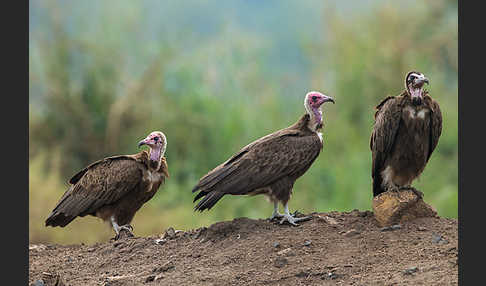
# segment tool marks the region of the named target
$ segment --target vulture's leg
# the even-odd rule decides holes
[[[291,224],[295,226],[299,225],[295,222],[304,221],[311,219],[311,216],[304,217],[298,218],[293,217],[290,213],[288,207],[288,201],[285,205],[285,209],[282,220],[280,222],[281,225],[284,221],[288,221]]]
[[[115,239],[116,241],[120,236],[120,230],[124,230],[128,232],[130,236],[132,236],[133,238],[134,235],[132,231],[133,230],[132,226],[128,224],[126,225],[119,226],[115,221],[114,216],[111,216],[111,222],[114,230],[116,234]]]
[[[278,212],[278,201],[275,201],[274,204],[274,209],[272,215],[269,219],[272,220],[275,218],[280,218],[284,216]]]

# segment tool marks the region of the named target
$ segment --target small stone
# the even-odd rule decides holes
[[[348,231],[344,233],[343,232],[343,236],[348,237],[350,237],[360,234],[360,232],[354,229],[352,229]]]
[[[300,271],[299,273],[295,274],[295,276],[301,278],[309,276],[309,273],[304,271]]]
[[[35,281],[32,285],[33,286],[45,286],[45,284],[43,280],[41,279],[39,279]]]
[[[277,255],[283,255],[287,254],[290,255],[291,253],[292,248],[291,250],[291,248],[287,248],[285,249],[278,252],[277,251]]]
[[[286,258],[282,257],[277,257],[274,262],[274,266],[278,268],[281,268],[288,264],[288,260]]]
[[[165,244],[167,241],[166,239],[156,239],[155,242],[156,244],[161,245]]]
[[[441,244],[445,244],[449,243],[449,241],[445,239],[440,235],[435,233],[434,233],[432,234],[433,238],[433,242],[436,243]]]
[[[276,248],[280,247],[280,243],[278,242],[274,242],[273,245],[274,248]]]
[[[311,241],[310,240],[306,240],[303,245],[308,247],[309,246],[311,245]]]
[[[409,268],[405,270],[404,269],[404,274],[406,275],[410,275],[418,271],[418,267],[414,266],[414,267]]]
[[[392,231],[396,230],[401,229],[401,225],[400,224],[396,224],[391,226],[381,228],[380,231],[384,232],[385,231]]]
[[[425,227],[419,226],[418,229],[418,231],[426,231],[429,230]]]
[[[329,272],[327,275],[328,278],[333,279],[335,279],[339,276],[337,274],[333,272]]]
[[[147,276],[146,280],[145,278],[145,283],[154,281],[156,276],[154,275],[150,275],[148,276]]]

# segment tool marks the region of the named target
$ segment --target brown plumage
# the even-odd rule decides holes
[[[142,205],[153,197],[165,179],[169,177],[168,168],[164,155],[166,147],[166,136],[161,132],[155,131],[139,142],[139,146],[148,145],[151,152],[143,151],[133,155],[125,155],[109,157],[95,162],[77,173],[68,181],[71,185],[61,198],[45,222],[45,226],[59,226],[64,227],[77,217],[83,217],[87,215],[95,216],[111,223],[117,235],[120,229],[125,229],[131,232],[130,222]]]
[[[293,224],[299,220],[291,216],[288,210],[288,203],[295,180],[305,173],[317,157],[322,149],[321,134],[317,132],[322,126],[322,114],[319,107],[325,102],[330,101],[335,102],[332,98],[317,92],[309,92],[305,98],[305,106],[308,112],[291,126],[263,137],[247,145],[226,161],[218,166],[201,178],[192,191],[200,191],[195,197],[194,202],[201,198],[194,210],[202,211],[211,208],[225,195],[251,195],[266,194],[274,204],[274,212],[272,217],[283,217],[282,221],[286,220]],[[285,215],[278,214],[278,201],[285,205]]]
[[[372,133],[370,143],[372,155],[373,196],[377,195],[388,190],[396,190],[402,188],[411,188],[411,184],[423,171],[431,155],[438,143],[442,128],[442,117],[439,105],[423,87],[424,83],[428,83],[428,79],[422,74],[414,70],[406,74],[405,83],[406,89],[398,96],[391,96],[386,98],[378,105],[375,115],[375,122]]]

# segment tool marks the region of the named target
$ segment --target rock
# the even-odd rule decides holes
[[[420,231],[426,231],[429,230],[425,227],[419,226],[417,230]]]
[[[372,205],[375,218],[381,226],[388,226],[408,221],[422,217],[437,217],[437,211],[426,203],[411,190],[401,190],[399,191],[388,191],[380,194],[373,198]]]
[[[277,257],[274,262],[274,266],[278,268],[282,268],[284,266],[288,264],[288,260],[286,258],[282,257]]]
[[[146,280],[145,278],[145,283],[154,281],[155,279],[155,275],[150,275],[148,276],[147,276]]]
[[[155,243],[159,245],[162,245],[166,243],[168,241],[165,239],[155,239]]]
[[[310,240],[306,240],[303,245],[309,247],[311,245],[311,241]]]
[[[380,231],[384,232],[385,231],[391,231],[399,229],[401,229],[401,225],[399,224],[395,224],[397,225],[394,225],[386,227],[381,228]]]
[[[280,243],[278,242],[274,242],[273,245],[274,248],[276,248],[280,247]]]
[[[435,233],[432,234],[433,238],[433,242],[440,244],[445,244],[449,243],[449,241],[445,239],[440,235]]]
[[[414,267],[409,268],[403,271],[405,272],[402,272],[406,275],[410,275],[418,271],[419,270],[418,267],[414,266]]]
[[[31,286],[45,286],[45,284],[43,280],[41,279],[36,280],[33,284],[32,282]]]
[[[294,254],[290,251],[293,249],[289,248],[287,248],[285,249],[278,252],[277,251],[277,255],[283,255],[288,254],[286,255],[291,256]]]

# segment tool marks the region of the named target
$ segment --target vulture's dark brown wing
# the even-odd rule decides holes
[[[225,194],[238,195],[244,195],[256,189],[267,186],[280,179],[286,176],[294,176],[298,174],[302,174],[309,167],[319,154],[322,144],[316,134],[309,134],[302,137],[300,131],[296,130],[282,130],[266,136],[246,146],[228,160],[211,171],[200,180],[193,191],[202,190],[194,199],[195,201],[203,196],[213,193],[214,200],[208,208],[210,207]],[[200,203],[195,209],[200,209]]]
[[[115,202],[136,187],[142,179],[144,166],[134,158],[130,156],[116,156],[103,159],[92,164],[76,174],[70,181],[73,185],[67,190],[49,216],[46,221],[46,226],[65,226],[76,217],[94,213],[101,207]]]
[[[372,153],[372,175],[373,179],[377,179],[379,176],[379,172],[383,169],[385,161],[395,142],[395,140],[401,119],[401,114],[402,110],[401,105],[401,97],[387,97],[377,106],[377,110],[375,116],[375,122],[370,141],[370,146]]]
[[[427,161],[428,161],[432,153],[436,147],[437,146],[442,129],[442,116],[440,108],[438,104],[435,100],[431,100],[430,131],[430,140],[429,151],[427,157]]]

